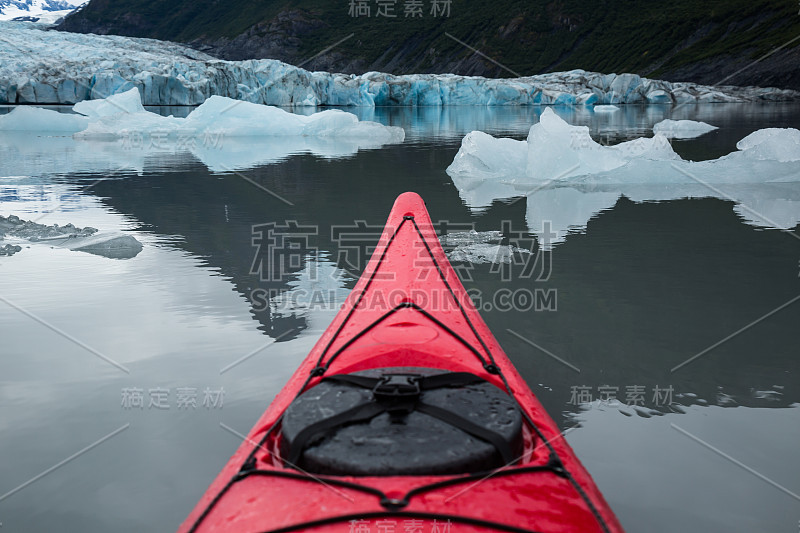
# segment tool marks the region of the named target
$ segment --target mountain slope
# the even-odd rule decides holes
[[[800,18],[795,0],[726,0],[655,2],[644,0],[604,0],[588,3],[575,0],[458,0],[450,4],[450,17],[430,15],[433,0],[418,0],[423,16],[405,16],[405,9],[413,0],[394,1],[395,18],[377,17],[377,1],[362,2],[370,8],[370,17],[350,17],[349,8],[360,1],[324,2],[320,0],[92,0],[87,7],[65,19],[59,30],[118,34],[181,41],[224,59],[273,58],[310,68],[357,73],[374,70],[402,73],[448,72],[504,77],[578,68],[607,72],[631,72],[673,80],[683,79],[713,85],[800,35]],[[800,89],[800,39],[795,40],[764,60],[724,81],[728,84],[772,86]],[[318,53],[338,42],[333,49],[317,57]],[[480,50],[488,59],[458,41]]]

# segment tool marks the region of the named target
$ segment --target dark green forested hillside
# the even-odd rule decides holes
[[[387,0],[394,8],[395,18],[376,17],[381,0],[363,1],[370,9],[370,16],[352,17],[349,11],[359,1],[286,0],[92,0],[87,7],[67,18],[60,28],[70,31],[122,34],[186,42],[221,58],[236,59],[271,57],[298,64],[348,36],[353,35],[328,52],[306,63],[308,68],[360,73],[371,69],[400,73],[423,72],[450,72],[509,77],[512,71],[524,75],[577,68],[606,72],[634,72],[655,77],[715,83],[783,45],[775,54],[726,81],[730,84],[800,88],[800,8],[796,0],[673,0],[667,3],[642,0],[610,0],[590,2],[575,0],[452,0],[449,17],[431,15],[433,1],[444,7],[443,0]],[[508,68],[501,67],[448,37],[448,33]],[[405,17],[406,5],[421,5],[423,16]]]

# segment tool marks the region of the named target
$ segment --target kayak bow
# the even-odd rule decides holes
[[[554,423],[514,368],[473,305],[441,247],[422,199],[413,192],[398,196],[372,258],[337,316],[181,526],[180,531],[282,532],[297,531],[366,533],[370,531],[427,533],[495,531],[538,532],[622,532],[617,519]]]

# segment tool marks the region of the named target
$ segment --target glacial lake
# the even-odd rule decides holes
[[[533,275],[520,264],[455,263],[467,288],[482,296],[482,315],[511,359],[558,424],[628,532],[796,532],[800,521],[800,225],[800,183],[753,185],[729,191],[695,186],[654,191],[521,190],[455,183],[446,173],[466,133],[476,130],[523,140],[543,109],[450,107],[411,109],[348,109],[362,118],[405,128],[404,143],[369,149],[345,142],[208,138],[189,146],[149,139],[122,142],[80,141],[57,135],[0,134],[0,216],[131,233],[144,247],[134,258],[117,259],[11,238],[0,243],[22,245],[20,253],[0,257],[0,517],[3,531],[170,531],[182,522],[241,441],[235,432],[246,434],[316,341],[351,288],[397,194],[411,189],[421,194],[443,231],[504,231],[518,247],[532,249],[540,260]],[[705,135],[671,144],[684,159],[711,160],[735,151],[737,141],[759,128],[800,126],[799,104],[712,104],[674,108],[628,106],[613,114],[556,107],[567,122],[589,126],[593,138],[606,145],[652,134],[652,125],[665,118],[702,120],[720,128]],[[262,240],[269,225],[303,228],[304,243],[285,277],[270,276]],[[544,295],[538,306],[504,306],[492,298],[504,291]],[[536,246],[539,220],[553,217],[558,236],[550,247]],[[162,114],[187,115],[189,108],[164,108]],[[361,234],[358,247],[341,235]]]

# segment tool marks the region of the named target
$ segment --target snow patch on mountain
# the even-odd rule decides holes
[[[0,21],[19,20],[34,22],[51,24],[82,6],[86,4],[88,0],[0,0]]]

